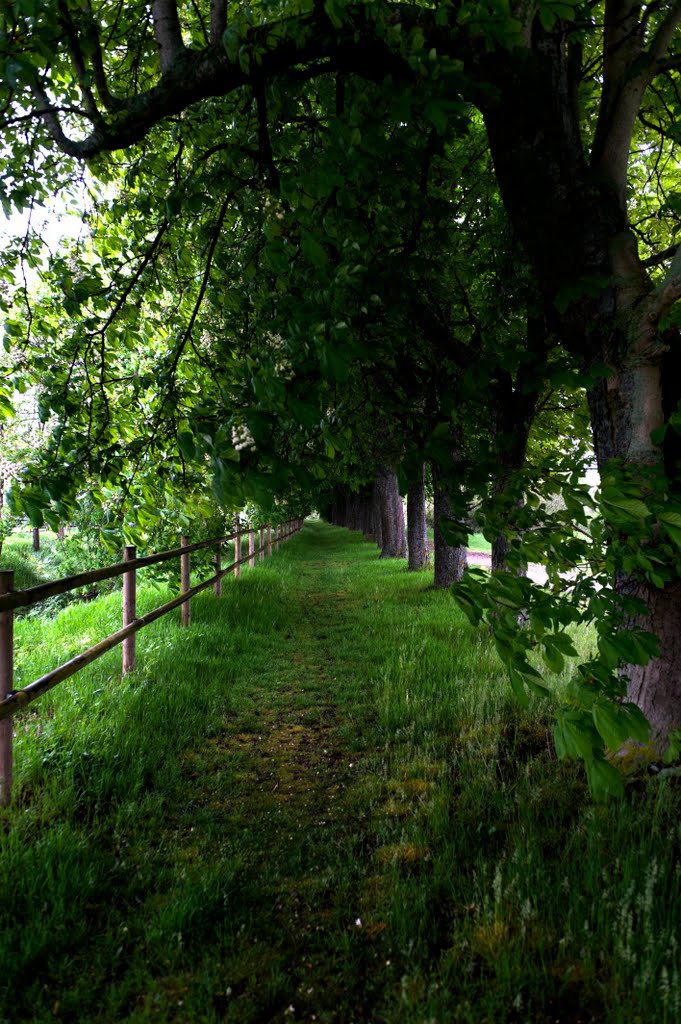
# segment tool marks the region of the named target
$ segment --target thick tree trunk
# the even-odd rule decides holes
[[[664,360],[661,367],[646,365],[614,366],[611,378],[602,381],[588,394],[599,470],[611,459],[618,458],[629,468],[658,469],[660,461],[673,467],[678,440],[673,429],[668,429],[663,452],[651,443],[650,433],[662,424],[679,401],[681,384],[679,376],[665,371]],[[681,729],[681,582],[678,578],[658,587],[622,572],[617,578],[617,589],[625,597],[633,596],[644,602],[649,612],[631,618],[624,624],[655,633],[660,643],[660,656],[645,665],[624,665],[622,671],[628,680],[627,697],[641,708],[652,726],[652,738],[661,751],[665,749],[670,732]],[[655,539],[651,534],[649,554],[662,557]],[[672,477],[669,482],[672,494],[678,487],[678,479]]]
[[[405,558],[407,553],[403,506],[399,491],[397,477],[394,471],[387,467],[378,467],[375,483],[375,493],[380,518],[381,534],[381,558]]]
[[[659,640],[661,656],[653,659],[645,666],[628,665],[625,670],[628,680],[628,698],[639,706],[652,726],[652,737],[662,751],[666,747],[669,734],[681,727],[681,630],[681,581],[675,581],[662,589],[639,583],[632,592],[646,603],[650,614],[638,620],[639,625],[656,633]]]
[[[407,493],[407,528],[408,550],[408,570],[417,571],[426,568],[429,563],[429,555],[427,534],[425,488],[425,465],[421,465],[419,479],[410,484]]]
[[[515,383],[509,372],[501,370],[496,372],[497,384],[491,387],[489,396],[494,450],[497,460],[497,470],[492,489],[495,496],[504,495],[511,487],[514,475],[524,466],[530,429],[537,407],[539,396],[537,388],[543,388],[543,378],[528,364],[519,371]],[[546,332],[543,318],[528,317],[527,339],[529,352],[536,352],[540,360],[545,359]],[[507,534],[501,531],[492,541],[491,571],[509,571],[507,559],[510,546]],[[509,520],[522,501],[516,486],[516,493],[506,493]],[[531,374],[533,386],[526,381],[527,372]]]
[[[639,257],[635,238],[628,224],[625,199],[626,165],[636,104],[625,118],[615,103],[604,106],[590,163],[584,156],[578,94],[580,68],[559,32],[543,33],[534,25],[531,52],[517,49],[500,60],[497,52],[489,63],[490,78],[497,86],[483,107],[495,167],[506,210],[523,243],[539,287],[548,323],[567,351],[578,357],[586,368],[598,361],[610,371],[588,393],[594,440],[599,469],[615,458],[627,470],[669,470],[678,460],[679,439],[668,429],[664,451],[651,440],[651,432],[662,425],[680,396],[678,372],[664,373],[667,344],[659,335],[658,325],[679,294],[673,273],[665,284],[655,290]],[[676,578],[661,589],[622,575],[615,582],[622,593],[634,593],[645,602],[649,614],[639,616],[633,624],[657,634],[662,654],[646,666],[627,666],[628,693],[648,717],[660,746],[671,731],[681,728],[681,583],[673,566],[668,566]],[[632,62],[608,86],[615,98],[630,89],[631,74],[643,67]],[[622,52],[623,40],[608,55],[610,77]],[[619,10],[608,31],[616,34],[628,30]],[[645,33],[630,31],[627,46],[641,44]],[[673,494],[678,486],[670,473],[669,482]],[[651,551],[657,547],[653,530],[650,537]]]
[[[451,494],[451,485],[442,475],[438,466],[434,462],[432,466],[434,502],[434,585],[437,589],[450,587],[461,580],[467,567],[467,552],[465,546],[449,546],[442,533],[440,521],[452,517]]]
[[[361,528],[364,535],[367,540],[373,540],[372,503],[372,491],[362,493],[361,514]]]
[[[377,481],[375,480],[372,487],[371,508],[371,533],[374,541],[380,550],[383,545],[382,510],[382,500],[379,487]]]

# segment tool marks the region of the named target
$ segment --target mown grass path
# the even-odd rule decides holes
[[[676,925],[681,907],[679,799],[675,788],[641,780],[619,807],[591,807],[578,766],[555,761],[544,708],[522,716],[513,705],[487,637],[463,623],[448,595],[432,591],[428,574],[408,574],[401,563],[379,561],[374,548],[349,532],[310,522],[277,556],[225,589],[225,596],[195,602],[192,629],[183,633],[168,621],[142,634],[139,671],[121,683],[112,660],[17,725],[21,761],[19,806],[7,813],[0,851],[0,1020],[11,1021],[380,1022],[622,1024],[681,1020]],[[91,628],[73,613],[69,632]],[[30,626],[25,643],[40,646]]]

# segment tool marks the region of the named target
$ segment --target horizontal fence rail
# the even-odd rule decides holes
[[[221,595],[223,578],[231,573],[238,577],[242,565],[254,566],[256,554],[261,562],[273,550],[303,527],[303,519],[292,519],[285,523],[259,528],[259,549],[255,548],[255,531],[251,526],[226,536],[192,544],[185,536],[179,548],[138,558],[134,547],[125,547],[124,561],[112,566],[77,574],[20,591],[13,590],[14,571],[0,569],[0,807],[10,803],[13,771],[12,746],[13,735],[12,716],[41,695],[93,662],[119,644],[123,644],[122,669],[123,675],[135,668],[135,641],[137,632],[176,608],[181,606],[181,625],[190,625],[190,599],[212,585],[217,596]],[[15,608],[30,607],[49,597],[123,575],[123,627],[88,649],[18,691],[13,690],[14,659],[13,652],[14,612]],[[141,617],[136,616],[136,570],[176,559],[180,559],[181,592],[177,597]],[[215,574],[194,587],[190,585],[190,553],[216,547]],[[221,545],[234,540],[236,559],[224,569],[221,565]],[[242,558],[242,538],[248,532],[248,555]]]

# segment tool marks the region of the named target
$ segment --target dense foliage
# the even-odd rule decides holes
[[[647,736],[646,715],[661,749],[681,726],[678,618],[681,597],[677,337],[681,266],[674,242],[681,210],[675,160],[680,4],[587,3],[391,5],[383,2],[259,5],[92,2],[88,7],[24,0],[0,8],[0,121],[5,208],[25,209],[63,189],[83,205],[87,229],[76,243],[41,258],[39,239],[30,230],[3,252],[5,336],[11,359],[4,388],[35,386],[53,436],[13,497],[13,508],[37,522],[68,517],[86,487],[95,503],[111,490],[121,498],[116,519],[133,537],[191,494],[207,493],[229,513],[247,503],[303,510],[338,486],[357,491],[383,466],[400,464],[405,484],[427,457],[451,478],[456,507],[446,528],[453,544],[465,538],[473,511],[491,539],[503,532],[511,549],[487,585],[471,576],[457,593],[475,623],[486,614],[518,695],[541,686],[532,652],[555,672],[575,653],[566,629],[581,619],[597,622],[598,653],[578,666],[558,719],[558,749],[585,758],[594,788],[613,792],[620,782],[604,758],[604,747]],[[581,479],[588,459],[584,393],[602,485],[595,497]],[[531,559],[548,564],[551,586],[540,591],[516,573]]]

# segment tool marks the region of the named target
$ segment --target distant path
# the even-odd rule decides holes
[[[491,553],[467,550],[467,556],[469,564],[484,567],[489,569],[491,566]],[[534,582],[540,584],[544,584],[548,578],[546,570],[542,565],[535,563],[529,563],[527,575]]]

